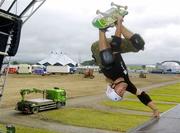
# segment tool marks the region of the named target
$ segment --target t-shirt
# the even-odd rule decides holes
[[[120,45],[120,49],[121,49],[120,53],[134,52],[138,52],[139,50],[136,49],[132,44],[130,40],[126,39],[125,40],[123,37],[122,42]],[[96,64],[97,65],[101,67],[102,67],[101,60],[99,54],[99,44],[98,46],[99,41],[97,41],[93,43],[91,47],[92,56],[95,60]],[[110,38],[107,39],[108,45],[111,45],[108,43],[110,43],[112,39]]]

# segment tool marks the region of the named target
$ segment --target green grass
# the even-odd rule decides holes
[[[19,126],[16,126],[16,132],[19,133],[57,133],[57,132],[46,130],[48,129],[43,129],[31,128]]]
[[[177,84],[165,86],[166,87],[160,87],[156,89],[150,91],[150,94],[162,94],[175,95],[180,96],[180,83],[177,83]]]
[[[173,95],[169,96],[153,95],[150,95],[153,100],[156,101],[160,101],[169,102],[173,102],[180,103],[180,97],[174,96]]]
[[[172,102],[180,103],[180,83],[178,83],[176,84],[167,86],[156,88],[152,90],[151,89],[148,93],[153,100],[156,101]],[[129,95],[128,97],[127,95],[127,98],[131,98],[133,99],[137,98],[137,97],[133,95]]]
[[[180,96],[170,95],[169,96],[167,95],[157,94],[159,93],[152,95],[154,94],[148,93],[152,100],[156,102],[173,102],[180,103]],[[132,99],[137,99],[137,97],[133,95],[129,95],[129,96],[126,97]]]
[[[43,119],[47,120],[51,120],[59,122],[65,124],[73,125],[77,126],[81,126],[85,127],[103,129],[117,131],[125,132],[126,131],[133,127],[134,127],[148,120],[150,118],[146,116],[144,116],[127,114],[119,113],[114,113],[102,111],[94,110],[95,109],[79,108],[66,108],[59,110],[55,110],[41,113],[40,117]]]
[[[2,132],[6,132],[6,128],[5,125],[1,124],[0,125],[0,133]]]
[[[132,65],[128,65],[127,67],[132,70],[141,70],[142,68],[142,66],[134,65],[130,66]]]
[[[14,125],[16,130],[16,133],[57,133],[57,132],[46,130],[48,129],[44,129],[34,128],[27,127],[16,125]],[[8,132],[6,130],[6,125],[0,124],[0,133],[1,133],[2,130],[3,132],[4,133]]]
[[[103,105],[108,106],[119,109],[124,109],[133,110],[140,111],[151,112],[152,110],[148,107],[143,104],[139,101],[133,101],[123,100],[125,101],[118,102],[106,101],[102,102]],[[164,112],[164,111],[168,110],[173,107],[176,106],[175,104],[171,105],[173,104],[168,104],[156,103],[157,106],[160,112]]]
[[[149,116],[137,115],[130,114],[116,113],[97,110],[84,108],[62,108],[62,109],[43,112],[37,114],[38,117],[44,120],[56,121],[63,124],[86,127],[102,129],[109,130],[124,132],[125,132],[131,128],[135,127],[146,121],[150,118]],[[158,101],[166,101],[175,102],[179,101],[180,103],[180,84],[175,84],[177,85],[165,86],[167,87],[162,87],[152,90],[148,92],[153,100]],[[116,102],[106,101],[100,104],[103,104],[107,106],[110,106],[115,109],[120,109],[120,108],[132,110],[143,111],[150,112],[151,110],[140,102],[134,101],[129,101],[125,100],[121,102]],[[158,82],[163,82],[171,80],[173,80],[173,77],[171,78],[165,76],[153,75],[148,75],[146,79],[141,79],[136,77],[131,79],[133,79],[138,87],[141,86],[146,86],[157,83]],[[17,133],[54,133],[54,132],[41,129],[31,128],[20,126],[16,126],[16,129]],[[157,103],[156,103],[161,112],[163,112],[171,108],[176,105]],[[27,76],[27,75],[23,75],[19,78],[23,78],[26,76],[30,79],[35,77],[37,76],[31,75]],[[135,96],[130,96],[129,94],[128,98],[133,98],[137,99],[137,97]],[[83,93],[87,94],[87,91],[82,90],[84,91]],[[75,92],[80,92],[80,90],[79,90]],[[46,78],[46,75],[45,77],[42,78]]]
[[[45,120],[50,120],[57,121],[57,122],[70,125],[87,127],[94,128],[124,132],[125,132],[131,128],[135,127],[148,120],[149,118],[148,116],[138,115],[118,113],[115,113],[97,110],[84,108],[66,108],[59,110],[55,110],[47,112],[44,112],[39,115],[39,117]],[[180,84],[174,84],[176,85],[172,85],[164,87],[157,88],[148,92],[153,100],[154,100],[158,108],[160,112],[164,112],[177,105],[175,104],[168,104],[157,102],[155,101],[167,101],[174,102],[180,101]],[[139,102],[136,96],[132,95],[129,95],[128,98],[136,98],[137,100],[138,101],[123,100],[125,101],[119,102],[105,101],[100,104],[102,104],[117,109],[123,109],[134,110],[138,111],[151,112],[151,109]]]

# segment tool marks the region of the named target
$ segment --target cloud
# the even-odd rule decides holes
[[[57,49],[61,50],[66,53],[72,58],[76,60],[86,60],[91,59],[91,53],[90,51],[91,43],[98,39],[98,30],[92,26],[91,21],[96,16],[95,13],[98,8],[102,11],[107,10],[110,6],[111,0],[93,0],[89,1],[79,0],[74,1],[70,0],[54,0],[52,1],[46,1],[44,5],[27,21],[23,27],[20,46],[17,54],[15,59],[38,60],[45,58],[51,51]],[[167,1],[159,0],[158,1],[154,0],[138,0],[135,2],[132,0],[128,0],[119,2],[119,0],[114,0],[114,2],[120,4],[124,5],[128,5],[128,9],[129,13],[124,19],[124,23],[131,31],[136,32],[141,34],[144,39],[146,43],[146,48],[144,51],[137,53],[132,53],[124,54],[123,56],[126,62],[131,64],[136,63],[154,63],[163,61],[169,59],[180,60],[178,55],[180,48],[179,44],[180,40],[179,38],[180,32],[179,34],[180,13],[177,0],[172,1],[168,0]],[[110,36],[114,31],[113,27],[107,35]]]

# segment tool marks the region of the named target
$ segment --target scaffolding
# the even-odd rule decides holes
[[[24,24],[39,8],[43,5],[46,0],[25,0],[27,1],[21,0],[0,0],[0,13],[1,11],[5,11],[5,12],[10,14],[11,15],[6,14],[5,16],[9,16],[8,17],[13,19],[14,17],[14,16],[22,19]]]
[[[6,83],[6,81],[8,74],[10,62],[11,57],[4,57],[4,62],[6,63],[2,64],[2,68],[4,69],[1,69],[0,74],[0,102],[3,95],[4,90]],[[0,52],[1,57],[3,54],[3,56],[7,56],[7,53],[4,53]]]
[[[8,72],[11,56],[15,56],[16,53],[19,45],[20,35],[22,26],[38,9],[43,5],[46,0],[0,0],[0,102],[3,95],[4,89],[6,82],[6,77],[7,79]],[[13,43],[11,42],[14,41]]]

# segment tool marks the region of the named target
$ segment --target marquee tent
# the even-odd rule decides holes
[[[71,67],[77,66],[76,65],[77,63],[69,57],[61,52],[53,51],[52,51],[50,55],[46,58],[38,62],[38,64],[46,66],[50,65],[59,66],[63,66],[67,65]]]

